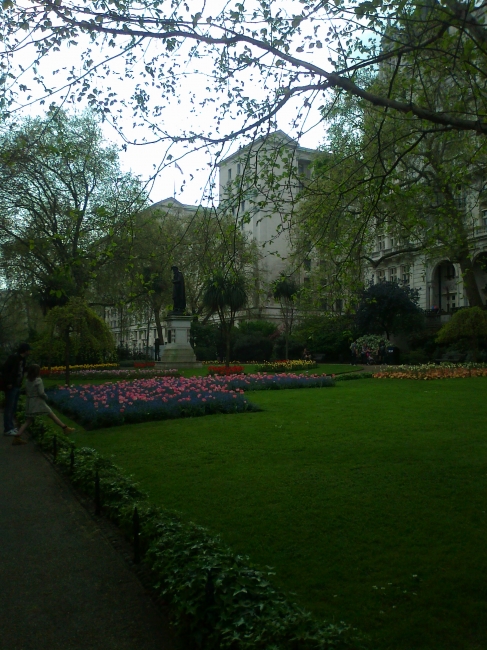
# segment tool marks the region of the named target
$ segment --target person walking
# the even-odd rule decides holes
[[[36,364],[31,364],[27,370],[26,393],[26,402],[25,413],[26,419],[16,434],[12,443],[14,445],[26,444],[26,441],[21,437],[24,432],[32,422],[35,416],[46,414],[66,433],[72,433],[75,429],[67,426],[55,415],[46,403],[47,397],[40,374],[40,366]]]
[[[5,387],[4,427],[4,435],[9,436],[16,436],[18,432],[15,426],[14,419],[16,412],[28,356],[31,352],[31,346],[27,343],[21,343],[16,353],[9,356],[6,361],[3,368],[3,379]]]

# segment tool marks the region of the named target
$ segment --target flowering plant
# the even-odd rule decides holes
[[[197,416],[215,413],[230,413],[260,410],[243,396],[246,390],[269,390],[306,387],[326,387],[335,385],[332,378],[324,376],[280,375],[269,375],[255,374],[246,376],[242,374],[234,374],[226,377],[216,376],[180,378],[172,377],[139,379],[129,382],[115,382],[98,385],[91,384],[59,387],[46,391],[55,406],[68,415],[75,418],[84,426],[89,429],[152,420]]]
[[[307,370],[317,368],[317,362],[310,360],[278,360],[280,361],[266,362],[257,366],[256,371],[261,372],[292,372],[298,370]]]
[[[472,364],[443,364],[439,365],[431,364],[426,364],[415,366],[397,366],[381,372],[375,373],[373,377],[379,379],[410,379],[423,380],[464,378],[473,377],[487,377],[487,364]]]
[[[236,374],[240,374],[244,372],[244,367],[241,365],[236,365],[232,366],[208,366],[208,375],[215,375],[226,376]]]
[[[89,370],[96,370],[118,368],[120,364],[116,363],[106,363],[104,364],[89,364],[69,365],[70,371]],[[49,371],[49,367],[45,366],[41,368],[40,374],[44,376],[44,375],[48,375],[65,374],[65,366],[52,366]]]

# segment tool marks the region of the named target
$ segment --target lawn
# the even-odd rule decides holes
[[[141,482],[153,501],[177,510],[221,536],[237,551],[249,554],[255,562],[276,567],[275,582],[323,619],[348,622],[372,636],[371,648],[382,650],[473,650],[487,647],[487,558],[486,497],[487,455],[486,416],[487,378],[428,381],[401,380],[339,382],[335,388],[246,393],[249,398],[265,410],[261,412],[147,423],[75,434],[76,441],[110,455]]]

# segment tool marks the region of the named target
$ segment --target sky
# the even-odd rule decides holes
[[[165,143],[143,144],[144,139],[153,140],[153,133],[132,116],[130,108],[122,104],[131,94],[145,62],[140,60],[127,70],[120,60],[111,63],[113,74],[96,82],[100,89],[109,87],[114,92],[121,112],[117,124],[128,141],[137,140],[138,144],[125,143],[126,149],[119,154],[123,170],[130,170],[147,182],[151,201],[156,202],[173,195],[183,203],[195,204],[208,202],[208,194],[217,202],[217,178],[215,174],[215,161],[217,157],[223,158],[235,150],[243,141],[231,142],[220,148],[197,148],[173,145],[168,149]],[[215,131],[215,118],[220,118],[222,130],[235,128],[235,117],[231,115],[218,115],[218,103],[210,103],[205,106],[196,106],[190,96],[208,96],[208,89],[211,85],[212,62],[201,59],[196,63],[188,66],[186,59],[187,51],[184,46],[173,56],[180,72],[177,96],[164,95],[157,97],[157,89],[149,88],[151,106],[159,103],[162,107],[160,114],[167,133],[174,136],[183,130]],[[60,87],[70,67],[82,72],[82,55],[88,43],[87,39],[76,47],[63,45],[57,54],[50,53],[48,58],[43,60],[40,70],[47,83]],[[311,105],[298,127],[303,134],[299,139],[301,146],[315,148],[323,144],[326,134],[317,106]],[[57,93],[47,99],[44,106],[31,99],[26,107],[25,95],[20,95],[15,115],[39,115],[53,99],[57,105],[71,106],[72,110],[81,110],[87,106],[86,95],[82,100],[71,103],[67,94]],[[39,97],[39,88],[32,79],[34,73],[30,67],[32,52],[27,48],[16,56],[15,63],[23,66],[26,71],[22,80],[30,89],[33,100]],[[287,105],[277,116],[277,127],[295,138],[297,129],[292,124],[301,107],[296,103]],[[265,80],[252,78],[249,72],[246,82],[252,97],[263,97]],[[124,141],[113,127],[109,116],[102,128],[106,138],[121,147]],[[325,60],[329,53],[325,47],[320,51],[305,52],[304,57],[320,56]],[[148,61],[160,45],[150,43],[144,54],[144,60]],[[96,60],[100,52],[92,46],[92,58]],[[216,187],[212,190],[210,186],[212,171]],[[177,161],[177,165],[168,159],[168,153]],[[284,4],[292,5],[294,0],[284,0]],[[134,121],[140,123],[134,128]]]

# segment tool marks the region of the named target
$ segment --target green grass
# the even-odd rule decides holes
[[[218,533],[238,552],[248,553],[255,562],[276,567],[275,582],[321,618],[351,623],[371,636],[373,648],[384,650],[470,650],[487,648],[487,556],[486,496],[487,462],[486,411],[487,379],[436,381],[372,381],[342,382],[331,390],[307,389],[253,393],[248,396],[265,410],[255,413],[150,423],[76,434],[76,441],[110,455],[139,481],[155,502],[178,511]]]

